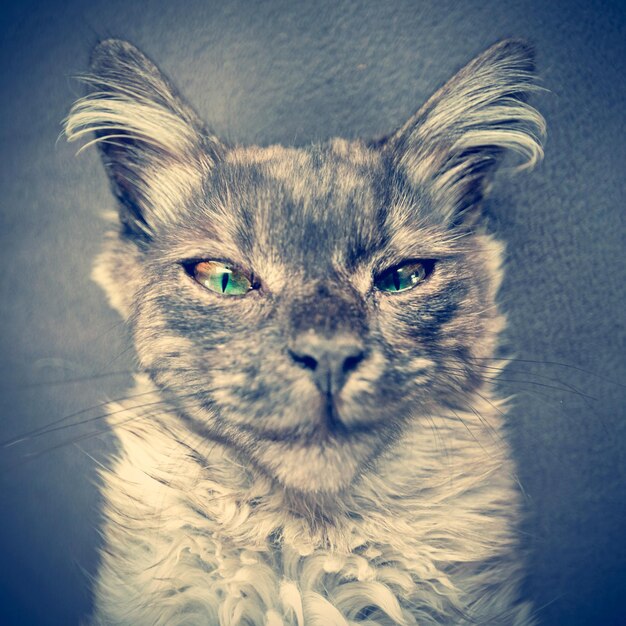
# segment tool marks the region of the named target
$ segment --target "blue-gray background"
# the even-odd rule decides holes
[[[339,2],[237,1],[141,2],[96,0],[13,4],[1,12],[0,118],[2,150],[0,209],[0,441],[5,441],[128,391],[129,375],[97,376],[131,368],[133,359],[123,330],[88,275],[105,226],[97,214],[113,204],[95,151],[74,158],[75,147],[58,140],[61,120],[82,88],[69,77],[86,69],[90,50],[101,37],[118,36],[134,42],[158,63],[217,132],[231,141],[298,144],[334,136],[375,136],[395,128],[452,72],[494,41],[507,36],[524,36],[536,44],[542,81],[551,92],[534,99],[550,126],[545,161],[533,174],[499,178],[490,206],[495,227],[508,242],[508,271],[501,298],[511,320],[507,340],[518,359],[503,378],[502,390],[518,394],[509,429],[530,516],[523,531],[530,552],[527,594],[534,599],[542,624],[557,626],[626,624],[625,362],[624,166],[625,20],[622,3],[582,1],[472,2]],[[97,408],[62,423],[88,422],[0,448],[0,624],[76,624],[90,609],[89,576],[95,572],[99,500],[94,484],[97,465],[113,450],[110,436],[89,436],[103,427]],[[57,382],[89,376],[88,381]]]

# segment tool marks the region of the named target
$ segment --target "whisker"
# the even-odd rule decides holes
[[[557,381],[564,385],[564,387],[560,387],[557,385],[551,385],[535,381],[503,378],[497,377],[498,378],[488,379],[488,382],[512,384],[526,384],[572,394],[589,400],[598,401],[598,398],[585,393],[562,381]]]
[[[554,377],[532,372],[524,369],[523,373],[529,376],[556,383],[558,385],[552,385],[534,380],[521,379],[517,378],[507,378],[499,373],[513,368],[508,365],[504,368],[494,367],[482,364],[475,364],[484,370],[490,370],[494,372],[494,377],[483,376],[483,382],[497,386],[504,385],[512,386],[521,385],[531,385],[534,389],[525,389],[524,391],[538,397],[545,399],[552,399],[551,396],[538,393],[535,388],[540,387],[564,393],[579,396],[592,415],[598,419],[606,433],[610,433],[602,415],[598,413],[595,407],[591,402],[599,402],[599,398],[591,395],[581,390],[572,384]],[[451,366],[442,366],[443,370],[464,372],[464,368]],[[574,368],[583,372],[582,368]],[[506,358],[501,360],[509,361]]]
[[[153,393],[155,391],[150,391],[101,402],[96,405],[82,409],[59,418],[49,423],[22,434],[14,438],[5,441],[0,444],[1,447],[8,448],[24,441],[38,436],[42,434],[46,434],[49,430],[66,421],[97,409],[104,407],[113,402],[122,402],[126,400],[132,399]],[[102,417],[107,415],[105,412]]]
[[[107,427],[79,435],[43,449],[35,452],[26,452],[22,458],[22,461],[11,465],[11,469],[21,466],[25,462],[42,457],[46,454],[70,445],[75,445],[80,442],[90,439],[99,435],[109,433],[113,431],[111,427],[107,425]],[[37,433],[37,436],[46,435],[67,429],[81,426],[92,423],[107,417],[112,416],[129,411],[135,411],[144,409],[147,407],[156,407],[169,404],[169,399],[162,399],[155,402],[151,402],[129,407],[123,407],[114,411],[109,411],[73,424],[68,424],[51,428],[43,432]],[[142,419],[146,417],[153,418],[157,415],[154,411],[149,411],[140,415],[134,414],[127,419],[116,423],[113,428],[129,423],[135,420]],[[157,391],[154,390],[130,397],[134,398],[144,395],[152,394],[157,395]],[[196,393],[178,395],[182,399],[196,396]],[[212,388],[212,390],[222,389],[221,388]],[[109,403],[114,403],[117,401],[112,401]]]
[[[626,385],[610,378],[603,374],[600,374],[573,364],[549,360],[542,360],[524,359],[512,357],[472,357],[472,359],[479,360],[505,361],[509,363],[523,363],[537,365],[546,365],[566,368],[580,372],[622,388],[626,388]]]
[[[123,407],[117,410],[103,413],[96,416],[88,418],[77,423],[60,425],[38,433],[35,436],[48,435],[54,432],[57,432],[95,422],[104,418],[128,411],[144,409],[146,407],[169,403],[167,399],[162,399],[158,401],[142,404],[130,407]],[[183,398],[192,397],[197,394],[185,394],[178,397]],[[155,395],[157,394],[153,391],[149,393]],[[138,394],[141,395],[148,395],[146,394]]]
[[[82,453],[86,456],[96,465],[105,470],[107,469],[106,466],[97,459],[83,448],[77,443],[72,444]]]
[[[121,370],[117,371],[97,373],[78,377],[53,381],[41,381],[19,385],[18,388],[23,389],[42,387],[51,387],[60,385],[91,381],[106,378],[118,376],[134,374],[138,370]]]
[[[36,452],[29,452],[24,455],[21,460],[16,463],[12,464],[10,468],[5,468],[5,471],[19,467],[34,460],[38,459],[56,450],[88,440],[103,434],[110,433],[109,427],[83,434]],[[125,424],[135,420],[146,418],[152,416],[149,414],[143,415],[136,415],[121,422],[118,424]]]
[[[507,443],[500,432],[492,426],[476,408],[471,403],[465,403],[465,406],[474,413],[481,423],[491,434],[495,442],[496,442],[505,449],[507,448]],[[513,468],[509,467],[507,473],[519,488],[522,495],[525,499],[528,499],[528,495],[517,473]],[[492,407],[497,408],[494,404],[490,402],[484,397],[479,396],[488,402]],[[503,416],[502,411],[498,410]]]
[[[497,373],[493,377],[483,376],[483,378],[486,382],[499,383],[527,384],[573,394],[585,398],[589,400],[598,401],[599,399],[584,392],[574,386],[559,379],[526,371],[523,373],[545,380],[557,383],[564,386],[552,385],[536,381],[510,378],[506,378],[498,374],[498,372],[504,371],[498,368],[490,368],[489,366],[477,365],[484,369],[490,369]],[[461,367],[456,367],[448,365],[444,365],[439,368],[444,371],[457,372],[465,373],[467,370]]]
[[[503,417],[505,417],[506,413],[502,411],[499,407],[488,398],[484,396],[477,391],[473,392],[484,401],[486,402]]]
[[[151,390],[112,399],[104,401],[90,407],[85,408],[69,414],[42,426],[0,443],[0,447],[4,448],[8,448],[28,440],[60,430],[70,427],[81,426],[79,425],[100,419],[102,419],[111,413],[105,412],[96,417],[63,426],[60,425],[71,419],[102,408],[114,403],[124,402],[145,396],[155,394],[160,391],[156,389]],[[183,390],[194,387],[198,383],[187,383],[189,384],[168,388],[171,390]],[[190,397],[196,394],[190,394],[182,397]]]
[[[472,431],[467,424],[455,410],[450,408],[449,410],[453,413],[457,420],[461,422],[470,435],[474,440],[480,447],[487,456],[490,456],[490,453],[485,449],[483,445]]]
[[[491,435],[495,441],[502,445],[506,443],[501,433],[488,422],[484,417],[474,406],[469,403],[465,403],[465,406],[478,418],[480,422],[487,430]]]

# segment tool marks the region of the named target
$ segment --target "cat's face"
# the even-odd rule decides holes
[[[67,123],[70,137],[95,129],[120,207],[123,229],[100,261],[99,278],[131,325],[140,361],[171,400],[190,429],[207,439],[225,442],[269,476],[294,490],[336,492],[347,486],[401,435],[407,422],[424,423],[432,412],[468,407],[469,397],[481,380],[476,360],[491,355],[501,323],[494,301],[499,279],[500,247],[475,225],[488,174],[504,146],[536,159],[541,151],[531,132],[541,133],[541,118],[519,98],[528,87],[529,50],[517,42],[501,43],[477,59],[443,89],[400,132],[377,145],[337,140],[307,149],[228,147],[206,133],[148,60],[126,43],[103,42],[93,64],[99,95],[80,102]]]
[[[400,431],[403,423],[449,403],[463,407],[464,393],[477,383],[470,359],[493,340],[493,273],[489,263],[492,252],[471,237],[456,238],[418,195],[403,187],[378,154],[358,144],[336,143],[307,151],[281,148],[233,150],[211,173],[186,205],[178,207],[175,220],[155,235],[141,261],[144,287],[133,301],[131,319],[142,362],[162,385],[175,390],[191,427],[244,448],[255,461],[286,484],[303,488],[335,488],[348,480]],[[201,259],[218,259],[252,278],[256,287],[235,295],[213,291],[194,279],[194,267]],[[401,291],[387,290],[377,277],[418,259],[428,268],[421,282]]]

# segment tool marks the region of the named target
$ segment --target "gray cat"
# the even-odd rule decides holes
[[[94,624],[258,626],[437,625],[528,625],[534,623],[530,606],[519,597],[522,568],[517,548],[518,495],[510,453],[501,435],[505,402],[494,396],[492,361],[504,320],[496,305],[503,246],[488,232],[480,209],[495,168],[507,152],[519,154],[524,168],[540,160],[544,120],[525,100],[534,89],[532,50],[523,42],[508,39],[491,47],[447,82],[400,130],[377,142],[335,140],[305,148],[229,146],[210,133],[151,62],[129,43],[108,39],[95,48],[90,78],[91,93],[74,105],[65,125],[70,141],[94,135],[118,205],[119,219],[95,265],[94,277],[131,328],[142,373],[128,402],[110,406],[109,423],[119,440],[120,452],[101,476],[105,504],[104,549],[96,583]]]

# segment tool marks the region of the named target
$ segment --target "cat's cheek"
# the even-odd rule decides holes
[[[142,271],[141,256],[136,246],[127,241],[121,240],[116,229],[108,233],[106,241],[93,266],[91,277],[104,291],[112,307],[127,321],[135,303],[135,295],[143,286],[145,279]]]

